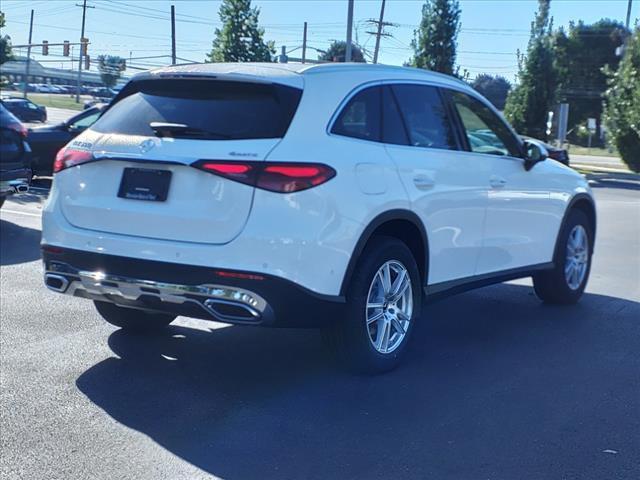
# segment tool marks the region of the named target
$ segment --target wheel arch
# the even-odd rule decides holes
[[[384,235],[399,239],[410,249],[416,261],[420,275],[423,280],[423,285],[427,284],[428,277],[429,247],[427,234],[423,224],[416,214],[408,210],[398,209],[385,212],[374,218],[363,231],[353,251],[343,279],[339,295],[346,295],[346,291],[358,262],[369,241],[375,236]]]
[[[557,235],[554,253],[554,261],[556,260],[559,250],[559,242],[560,234],[563,230],[570,213],[575,210],[581,210],[590,220],[592,229],[591,248],[592,254],[595,247],[596,228],[597,230],[596,212],[595,203],[591,195],[584,193],[577,193],[570,201],[566,209]]]

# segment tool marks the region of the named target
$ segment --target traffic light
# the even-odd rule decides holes
[[[91,56],[87,55],[85,57],[85,70],[89,70],[90,68],[90,57]]]
[[[63,44],[63,56],[69,56],[70,54],[70,42],[67,40],[65,40]]]
[[[81,54],[82,56],[86,56],[87,55],[88,45],[88,38],[82,38],[81,41]]]
[[[43,40],[42,45],[42,55],[48,55],[49,53],[49,49],[48,42],[47,40]]]

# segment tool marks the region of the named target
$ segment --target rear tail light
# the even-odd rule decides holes
[[[28,134],[28,131],[26,127],[21,123],[8,123],[7,127],[15,131],[19,134],[24,138],[26,138]]]
[[[94,159],[94,158],[91,152],[84,150],[77,150],[70,148],[63,148],[57,153],[53,166],[53,173],[57,173],[65,169],[88,162]]]
[[[195,163],[194,167],[228,179],[258,188],[279,193],[290,193],[302,191],[322,184],[333,178],[336,174],[335,170],[327,165],[312,163],[289,163],[208,161],[203,160]]]

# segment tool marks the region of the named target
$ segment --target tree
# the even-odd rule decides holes
[[[251,0],[223,0],[219,10],[219,16],[223,25],[221,29],[216,29],[211,52],[207,56],[207,62],[270,62],[275,54],[274,42],[267,42],[263,41],[264,30],[258,26],[259,9],[251,6]]]
[[[435,71],[451,75],[455,74],[454,67],[456,58],[457,38],[460,28],[460,16],[461,12],[458,0],[427,0],[422,8],[422,19],[418,29],[414,31],[414,38],[411,44],[414,51],[414,55],[410,62],[411,66]]]
[[[347,43],[344,41],[333,40],[328,50],[322,53],[318,56],[318,60],[333,62],[345,62],[346,54],[346,49]],[[359,47],[352,43],[352,62],[366,63],[362,50]]]
[[[511,83],[503,77],[498,75],[494,76],[487,74],[479,74],[472,84],[473,88],[484,96],[499,110],[503,110],[506,102],[507,96],[511,88]]]
[[[625,163],[635,172],[640,172],[640,27],[636,27],[633,34],[626,44],[624,56],[618,69],[615,73],[608,69],[609,87],[605,94],[605,122],[610,140],[617,149]]]
[[[588,118],[596,118],[598,128],[601,124],[602,106],[602,97],[607,88],[607,78],[603,68],[617,69],[620,59],[616,52],[616,48],[621,45],[629,33],[622,23],[608,19],[603,19],[593,24],[587,25],[582,22],[570,24],[567,34],[562,28],[555,34],[554,45],[558,61],[560,80],[558,95],[559,101],[570,103],[568,125],[570,130],[579,125],[585,125]],[[576,141],[577,137],[573,136],[571,141]],[[596,134],[596,139],[601,137]]]
[[[519,133],[541,139],[546,139],[546,123],[549,111],[555,103],[558,80],[558,73],[553,45],[552,32],[552,21],[549,16],[550,0],[539,0],[539,8],[535,18],[531,25],[531,34],[525,56],[518,54],[519,68],[517,77],[518,83],[509,93],[505,107],[505,115]]]
[[[11,38],[7,35],[3,35],[5,36],[0,36],[0,64],[4,64],[6,62],[14,59],[11,47]],[[5,28],[5,14],[2,12],[0,12],[0,28]]]
[[[113,87],[117,82],[121,75],[122,71],[124,71],[126,67],[126,60],[118,56],[102,55],[98,55],[98,68],[103,82],[107,88]]]

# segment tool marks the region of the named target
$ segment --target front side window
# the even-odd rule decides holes
[[[451,99],[458,113],[467,137],[471,151],[478,153],[519,157],[521,156],[519,144],[502,120],[487,106],[470,96],[460,92],[450,92]]]
[[[454,131],[449,120],[445,106],[436,88],[431,86],[411,84],[392,85],[392,90],[398,102],[406,127],[410,145],[421,147],[443,149],[457,149]]]
[[[82,117],[70,124],[69,128],[76,130],[83,130],[91,126],[98,118],[101,112],[97,111]]]
[[[372,87],[363,90],[356,94],[347,104],[340,113],[333,126],[331,132],[335,134],[355,138],[373,141],[380,141],[381,117],[381,87]]]

